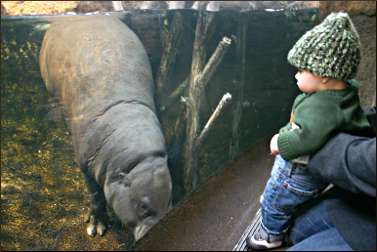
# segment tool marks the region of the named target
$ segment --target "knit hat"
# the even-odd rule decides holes
[[[359,36],[348,14],[343,12],[332,13],[325,18],[321,23],[305,33],[296,43],[289,52],[287,58],[289,63],[298,68],[307,70],[319,76],[332,78],[344,81],[355,77],[360,60],[360,43]]]

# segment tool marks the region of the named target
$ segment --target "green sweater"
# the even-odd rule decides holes
[[[293,104],[290,122],[279,131],[278,144],[279,154],[286,160],[291,160],[303,155],[313,154],[323,146],[334,133],[339,132],[346,132],[351,133],[370,129],[369,123],[360,106],[358,94],[358,90],[356,82],[352,79],[346,89],[340,90],[325,90],[309,94],[304,93],[297,96]],[[299,128],[292,129],[291,122],[294,122]]]

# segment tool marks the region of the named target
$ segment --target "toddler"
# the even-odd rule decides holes
[[[318,25],[304,34],[288,53],[287,61],[298,69],[295,76],[298,86],[302,93],[296,97],[291,112],[290,120],[270,141],[271,154],[276,155],[271,174],[260,200],[261,205],[262,221],[260,229],[253,235],[247,238],[248,245],[253,249],[268,249],[282,246],[284,236],[288,228],[291,217],[297,206],[317,196],[328,185],[314,178],[308,173],[306,165],[310,155],[317,151],[337,132],[347,132],[353,134],[369,131],[370,126],[360,106],[356,81],[351,79],[355,77],[360,59],[360,42],[358,34],[350,18],[347,13],[340,12],[330,14]]]

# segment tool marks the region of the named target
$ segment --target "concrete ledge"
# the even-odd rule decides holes
[[[273,161],[273,157],[269,153],[267,139],[256,144],[239,158],[223,167],[222,171],[209,179],[207,183],[194,192],[189,198],[179,204],[136,245],[135,250],[159,250],[163,251],[172,250],[178,251],[183,250],[199,251],[206,250],[232,250],[239,240],[241,236],[252,220],[259,207],[259,196],[263,190],[271,169]]]

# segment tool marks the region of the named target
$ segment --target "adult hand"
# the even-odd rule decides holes
[[[270,144],[270,149],[271,155],[275,155],[274,156],[280,153],[279,152],[279,151],[277,142],[279,134],[275,134],[271,139]]]

